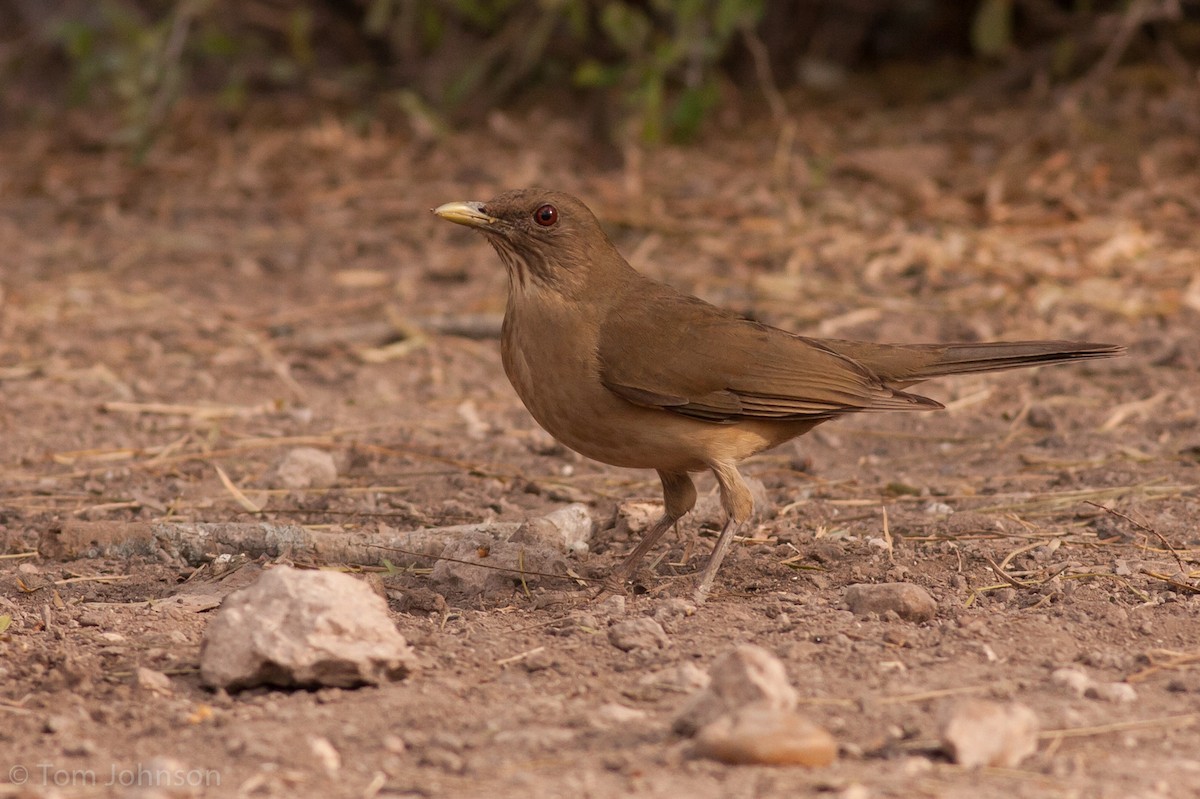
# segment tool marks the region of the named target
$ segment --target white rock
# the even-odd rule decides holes
[[[711,683],[711,679],[708,673],[689,660],[642,676],[638,682],[641,686],[683,693],[692,693],[706,689]]]
[[[137,667],[134,676],[135,684],[139,689],[150,693],[164,696],[173,693],[170,678],[164,673],[144,667]]]
[[[474,440],[481,440],[487,437],[491,431],[490,425],[483,421],[473,400],[468,399],[460,403],[456,409],[459,416],[465,424],[467,435]]]
[[[753,705],[781,711],[793,711],[797,705],[798,695],[789,682],[783,664],[773,655],[763,648],[750,644],[744,644],[717,659],[709,669],[710,683],[708,687],[691,697],[674,721],[673,730],[684,735],[694,735],[699,729],[731,711]]]
[[[637,649],[652,650],[666,648],[670,643],[668,636],[660,624],[652,618],[643,616],[619,622],[608,629],[607,638],[612,645],[624,651],[631,651]]]
[[[1138,694],[1132,685],[1122,682],[1094,682],[1087,689],[1084,695],[1088,697],[1116,703],[1126,703],[1135,701]]]
[[[580,503],[574,503],[542,516],[529,519],[508,538],[511,543],[533,543],[557,549],[565,553],[576,551],[582,547],[586,552],[586,546],[592,535],[594,524],[587,506]]]
[[[200,653],[202,679],[208,686],[237,690],[263,684],[303,687],[329,686],[348,687],[404,678],[416,668],[416,657],[389,617],[386,604],[367,584],[346,574],[326,571],[303,571],[279,566],[263,573],[253,584],[228,596],[206,629]]]
[[[626,597],[622,594],[611,594],[594,604],[595,611],[598,615],[606,617],[618,617],[624,615],[626,611]]]
[[[1081,698],[1094,682],[1083,670],[1070,667],[1065,667],[1054,670],[1051,675],[1051,681],[1056,684],[1067,688]]]
[[[659,503],[640,501],[627,501],[619,504],[615,510],[610,526],[612,530],[611,536],[614,540],[623,541],[640,538],[663,513],[663,506]]]
[[[336,465],[331,454],[323,450],[313,448],[303,447],[290,450],[275,469],[275,483],[288,489],[327,488],[336,483],[338,476]]]
[[[340,770],[342,763],[340,754],[329,740],[325,737],[315,736],[308,739],[310,750],[315,759],[323,768],[328,775],[332,776]]]
[[[654,611],[654,617],[667,631],[672,631],[676,622],[690,616],[694,615],[697,609],[695,604],[682,598],[668,598],[661,601]]]
[[[1002,704],[997,702],[977,699],[964,701],[955,707],[943,729],[942,739],[945,749],[956,763],[966,767],[992,766],[1012,768],[1037,750],[1039,723],[1036,714],[1027,706],[1017,703]]]

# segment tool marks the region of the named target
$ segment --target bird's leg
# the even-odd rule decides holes
[[[693,554],[698,536],[693,532],[689,534],[681,533],[680,529],[677,522],[675,526],[676,535],[678,539],[684,539],[684,550],[681,558],[681,562],[686,563],[690,561]]]
[[[750,517],[753,511],[753,501],[752,496],[734,465],[730,463],[719,461],[709,464],[719,484],[722,505],[727,515],[727,519],[717,540],[707,563],[700,574],[695,591],[694,598],[697,604],[702,604],[711,588],[717,572],[736,533]]]
[[[598,596],[608,593],[623,593],[625,583],[632,575],[640,562],[666,532],[691,510],[696,500],[696,492],[690,476],[685,472],[679,473],[659,471],[664,497],[664,513],[645,534],[635,549],[626,558],[603,582]]]

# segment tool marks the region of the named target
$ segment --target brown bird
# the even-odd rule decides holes
[[[897,345],[808,338],[744,318],[649,279],[633,269],[613,245],[590,210],[578,198],[556,191],[529,189],[506,192],[487,202],[451,202],[433,210],[438,217],[482,231],[504,262],[509,276],[509,293],[500,342],[504,371],[532,416],[558,441],[586,456],[616,466],[656,469],[663,487],[665,512],[605,582],[606,590],[622,590],[643,556],[697,501],[690,473],[709,469],[715,474],[727,520],[696,585],[696,601],[703,601],[735,533],[752,516],[753,500],[736,467],[742,460],[801,435],[821,423],[851,412],[942,409],[937,401],[902,390],[928,378],[1122,355],[1123,347],[1097,343],[1057,341]]]

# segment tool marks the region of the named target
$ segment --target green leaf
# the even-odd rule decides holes
[[[628,52],[636,54],[643,51],[651,32],[651,22],[641,10],[629,7],[622,2],[608,2],[601,13],[600,20],[601,26],[610,40],[616,45]]]
[[[983,0],[977,10],[971,25],[971,43],[976,53],[984,57],[993,58],[1003,56],[1013,45],[1013,11],[1012,0]]]
[[[702,85],[684,90],[675,104],[669,120],[673,138],[684,141],[694,138],[708,113],[716,104],[719,98],[719,91],[715,81],[709,80]]]
[[[587,59],[577,67],[573,75],[573,81],[576,86],[587,88],[609,87],[618,83],[626,69],[620,65],[605,65],[594,59]]]

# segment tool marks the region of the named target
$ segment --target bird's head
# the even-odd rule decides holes
[[[592,213],[582,201],[566,193],[535,188],[508,191],[486,202],[451,202],[433,209],[433,213],[446,220],[477,229],[485,235],[507,267],[514,289],[549,288],[568,294],[585,291],[607,272],[628,268]]]

